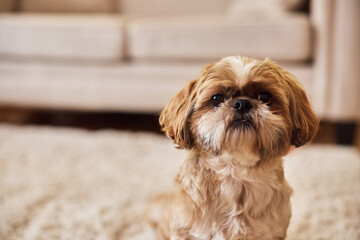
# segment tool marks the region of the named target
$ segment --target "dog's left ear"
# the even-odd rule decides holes
[[[302,146],[312,141],[312,140],[316,135],[318,130],[319,124],[319,120],[313,110],[311,106],[306,93],[303,87],[297,79],[296,77],[279,66],[274,62],[267,58],[264,62],[264,66],[269,70],[271,70],[276,77],[280,78],[282,83],[281,84],[288,95],[289,101],[290,120],[292,124],[291,141],[291,145],[298,147]]]
[[[289,104],[293,127],[291,139],[291,144],[296,147],[302,146],[311,141],[316,135],[318,130],[319,124],[319,120],[313,110],[311,106],[306,93],[304,89],[300,83],[295,76],[284,70],[283,71],[282,76],[285,78],[287,90],[289,94]]]
[[[193,110],[194,105],[195,101],[195,95],[194,90],[196,86],[198,80],[197,79],[190,82],[179,92],[173,97],[164,109],[160,115],[159,122],[162,129],[174,142],[181,149],[191,149],[193,145],[193,139],[188,124],[188,120]]]

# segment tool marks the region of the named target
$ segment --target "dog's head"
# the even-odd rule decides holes
[[[199,78],[188,83],[168,104],[160,115],[160,124],[166,135],[173,139],[179,148],[192,149],[209,152],[214,155],[227,153],[244,152],[261,158],[282,156],[287,153],[291,145],[299,147],[311,141],[316,134],[319,122],[311,107],[305,92],[303,88],[296,78],[269,59],[262,61],[244,57],[227,57],[214,64],[209,65],[204,68]]]

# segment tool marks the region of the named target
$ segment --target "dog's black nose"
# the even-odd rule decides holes
[[[236,101],[233,106],[233,109],[242,114],[248,113],[253,106],[252,105],[250,101],[245,99],[240,99]]]

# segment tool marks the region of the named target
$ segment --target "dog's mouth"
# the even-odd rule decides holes
[[[254,128],[254,125],[252,119],[247,117],[237,117],[230,123],[230,127],[232,128],[241,129],[246,130],[244,129],[249,129]]]

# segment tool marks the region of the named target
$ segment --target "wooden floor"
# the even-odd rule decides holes
[[[59,126],[68,127],[78,127],[91,130],[108,129],[112,129],[136,131],[141,131],[152,132],[162,134],[158,122],[158,114],[141,114],[119,113],[103,113],[83,112],[61,111],[30,110],[26,109],[0,108],[0,123],[3,122],[24,125],[22,124],[43,125]],[[337,143],[337,138],[339,134],[337,131],[339,123],[329,122],[321,122],[318,134],[314,140],[315,143],[322,143],[326,144]],[[359,128],[356,135],[354,143],[360,147],[360,128]]]
[[[53,126],[74,127],[78,127],[91,130],[108,129],[114,129],[136,131],[141,131],[161,133],[158,121],[158,114],[141,114],[119,113],[102,113],[86,112],[64,111],[55,111],[16,109],[0,109],[0,122],[4,122],[18,124],[49,125]]]

